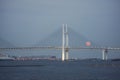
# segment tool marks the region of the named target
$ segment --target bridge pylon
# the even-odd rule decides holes
[[[65,26],[63,23],[62,36],[62,61],[70,59],[69,58],[68,53],[69,55],[68,50],[68,45],[69,47],[68,38],[68,34],[67,23]]]

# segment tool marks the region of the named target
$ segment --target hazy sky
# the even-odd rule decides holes
[[[21,45],[19,46],[33,44],[43,38],[43,36],[46,36],[54,31],[64,23],[66,23],[71,27],[84,35],[88,38],[97,42],[102,42],[114,44],[118,46],[120,45],[120,1],[118,0],[71,0],[0,0],[0,35],[3,39],[4,38],[10,42],[15,45]]]
[[[63,23],[67,23],[69,27],[73,28],[73,29],[87,37],[89,39],[96,43],[103,44],[114,47],[120,47],[120,0],[0,0],[0,38],[4,39],[16,46],[29,46],[34,44],[37,42],[50,34],[60,27],[61,27]]]

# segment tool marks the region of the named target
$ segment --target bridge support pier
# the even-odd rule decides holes
[[[66,48],[65,51],[65,60],[68,60],[69,59],[68,48]]]
[[[107,60],[108,56],[107,58],[108,54],[107,56],[108,53],[108,50],[107,49],[103,49],[102,52],[102,60]]]

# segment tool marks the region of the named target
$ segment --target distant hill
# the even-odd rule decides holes
[[[14,45],[9,42],[10,41],[5,40],[2,38],[0,38],[0,48],[10,47],[14,47]]]

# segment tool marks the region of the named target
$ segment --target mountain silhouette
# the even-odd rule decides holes
[[[5,48],[9,47],[13,47],[15,46],[8,41],[2,38],[0,38],[0,48]]]

